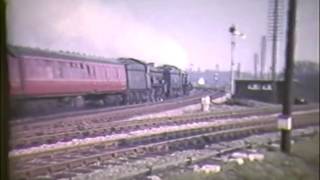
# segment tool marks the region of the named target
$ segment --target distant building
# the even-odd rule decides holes
[[[265,102],[276,103],[280,103],[283,101],[284,89],[284,81],[276,81],[275,85],[276,87],[274,91],[272,85],[272,80],[236,80],[235,83],[235,96],[236,98],[240,98],[256,100]],[[295,92],[292,93],[295,94]]]

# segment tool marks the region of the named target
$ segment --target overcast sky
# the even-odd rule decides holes
[[[260,51],[260,44],[261,36],[267,35],[268,0],[111,0],[8,0],[8,23],[9,43],[24,46],[46,48],[54,50],[66,50],[107,57],[117,57],[121,56],[138,58],[147,61],[152,61],[160,64],[165,63],[177,65],[182,68],[186,68],[193,64],[194,68],[209,69],[214,69],[216,64],[219,64],[221,70],[228,70],[230,65],[230,36],[228,29],[231,24],[236,24],[240,31],[247,35],[246,39],[237,39],[237,46],[235,52],[235,61],[241,63],[242,70],[252,72],[253,64],[253,54]],[[296,58],[310,60],[319,62],[319,0],[298,0],[297,37]],[[284,39],[282,39],[279,56],[278,70],[283,68],[283,49]],[[268,57],[266,70],[271,65]],[[270,49],[269,43],[267,48]]]

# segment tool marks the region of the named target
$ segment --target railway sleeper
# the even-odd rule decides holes
[[[72,169],[70,170],[75,169],[81,167],[83,167],[84,164],[82,160],[73,160],[72,162],[68,163],[68,169]]]
[[[162,152],[158,150],[161,150],[157,147],[159,147],[159,145],[152,145],[154,146],[150,146],[147,148],[147,152],[149,153],[153,153]]]
[[[134,152],[135,156],[133,157],[138,157],[144,155],[145,153],[141,148],[137,147],[138,148],[134,149]]]
[[[130,158],[134,158],[138,157],[137,150],[135,149],[137,148],[133,149],[129,151],[126,153],[126,157]]]
[[[44,143],[49,144],[53,144],[58,142],[58,138],[48,138],[50,139],[46,139],[45,138]]]
[[[108,162],[114,158],[112,154],[106,154],[108,155],[99,156],[98,159],[101,165],[102,164],[108,164]]]
[[[94,166],[99,166],[100,164],[100,162],[98,158],[97,157],[95,158],[89,158],[85,160],[84,161],[84,165],[85,163],[86,167],[96,165]]]
[[[180,148],[186,149],[188,146],[189,142],[187,141],[182,141],[184,142],[180,143],[179,147],[180,145]]]
[[[159,140],[161,136],[162,135],[153,135],[155,136],[151,136],[147,138],[145,142],[148,143],[152,143],[158,141],[159,141]]]
[[[90,152],[91,147],[89,146],[78,146],[77,151],[80,152],[86,153]]]
[[[274,130],[274,128],[277,126],[273,125],[272,126],[268,126],[268,128],[261,128],[263,129],[259,128],[259,131],[260,129],[263,133],[263,131],[267,131]],[[245,135],[246,135],[250,134],[250,130],[249,133],[245,134],[247,133],[242,133]],[[275,121],[274,120],[274,122],[275,122]]]
[[[33,179],[33,177],[40,176],[44,176],[48,174],[48,169],[42,168],[38,168],[40,169],[36,169],[22,174],[19,174],[18,179]],[[13,179],[15,179],[14,177]]]
[[[73,169],[67,173],[69,173],[70,172],[76,175],[79,173],[84,174],[89,173],[93,171],[93,168],[89,167],[80,167]]]
[[[60,163],[56,165],[51,165],[49,168],[49,174],[54,174],[58,172],[62,172],[68,169],[68,164],[62,164]]]
[[[169,150],[169,148],[167,144],[165,144],[161,146],[161,150],[165,152],[168,152]]]
[[[191,143],[192,145],[191,141],[180,141],[179,144],[178,142],[176,146],[179,150],[181,148],[185,149],[189,147],[190,145]]]
[[[174,151],[178,149],[176,148],[180,145],[177,143],[173,143],[175,144],[169,144],[168,147],[169,145],[169,150],[172,151]]]
[[[51,177],[54,179],[69,179],[76,176],[78,174],[71,172],[56,172],[58,173],[51,174]]]
[[[181,132],[181,134],[177,133],[179,134],[174,135],[174,134],[168,137],[171,138],[175,138],[179,136],[180,137],[185,135],[187,133]],[[145,142],[154,141],[155,139],[155,138],[151,138],[151,141],[150,139],[146,139]],[[165,138],[161,137],[160,140]],[[208,129],[206,130],[202,130],[204,131],[208,131]],[[160,137],[157,137],[158,139],[155,140],[159,140],[159,138]],[[200,132],[196,132],[194,133],[198,133]],[[190,135],[190,132],[189,133]]]

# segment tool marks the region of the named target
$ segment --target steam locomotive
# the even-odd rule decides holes
[[[83,107],[89,104],[96,104],[109,106],[127,104],[132,104],[155,101],[187,95],[192,88],[187,74],[178,68],[170,65],[156,66],[152,63],[146,63],[140,60],[132,58],[123,58],[109,59],[98,57],[86,56],[75,53],[57,52],[22,47],[8,46],[8,53],[11,108],[14,112],[28,112],[47,111],[56,108],[76,107],[75,108]]]

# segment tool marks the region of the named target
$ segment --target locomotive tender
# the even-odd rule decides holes
[[[176,97],[188,94],[191,88],[187,75],[176,67],[167,65],[159,67],[155,67],[152,63],[148,64],[136,59],[130,58],[104,59],[106,58],[82,56],[74,53],[54,52],[22,47],[8,46],[8,52],[10,87],[11,109],[15,112],[28,112],[47,111],[56,108],[79,107],[83,107],[88,104],[113,105],[143,103],[141,102],[156,101],[167,98]]]

